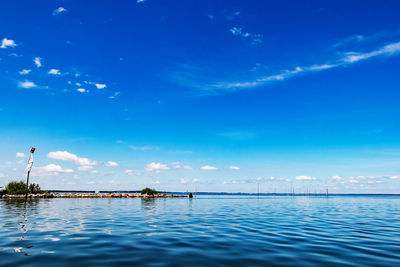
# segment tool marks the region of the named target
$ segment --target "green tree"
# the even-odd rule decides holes
[[[22,181],[16,182],[18,181],[11,181],[13,182],[9,182],[6,187],[6,193],[11,195],[26,194],[26,183]],[[42,192],[41,191],[39,184],[31,183],[28,188],[28,193],[34,194],[38,194]]]
[[[26,183],[25,183],[22,181],[16,182],[18,181],[12,181],[7,184],[6,189],[7,194],[13,195],[22,194],[26,194]]]
[[[38,184],[33,183],[29,185],[29,188],[28,192],[32,194],[37,194],[41,193],[41,190],[39,184]]]
[[[152,189],[147,187],[147,188],[142,189],[141,194],[153,195],[159,193],[154,189]]]

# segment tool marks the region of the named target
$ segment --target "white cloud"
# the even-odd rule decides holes
[[[359,181],[354,179],[351,179],[347,182],[350,183],[359,183]]]
[[[19,72],[20,75],[25,75],[30,73],[32,71],[29,69],[24,69],[20,71]]]
[[[208,171],[213,170],[218,170],[218,168],[212,166],[206,165],[207,166],[203,166],[199,169]]]
[[[16,157],[21,158],[26,158],[27,157],[24,153],[20,152],[17,152],[16,155]]]
[[[10,53],[9,56],[16,57],[21,57],[24,55],[15,53]]]
[[[315,177],[307,176],[296,176],[296,180],[303,180],[301,181],[310,180],[316,180],[316,178]]]
[[[96,83],[95,85],[97,89],[102,89],[106,88],[106,84],[102,84]]]
[[[61,74],[59,69],[50,69],[48,72],[48,74],[56,75],[60,75]]]
[[[59,165],[54,164],[50,164],[42,167],[33,168],[35,175],[45,175],[43,176],[50,175],[57,175],[60,173],[71,173],[75,172],[71,169],[64,169]]]
[[[91,160],[87,158],[83,158],[79,157],[76,155],[66,151],[57,151],[55,152],[51,152],[47,154],[48,159],[49,158],[66,161],[71,161],[81,166],[93,166],[98,165],[98,162]]]
[[[400,176],[391,176],[388,178],[393,179],[400,179]]]
[[[192,181],[192,183],[196,183],[200,180],[198,178],[194,178]]]
[[[188,170],[192,170],[194,169],[190,166],[186,165],[182,167],[185,169]]]
[[[89,92],[85,89],[83,88],[82,88],[78,88],[77,91],[81,93]]]
[[[178,169],[182,168],[182,166],[178,164],[178,165],[173,166],[174,169]]]
[[[331,177],[333,180],[340,181],[343,179],[341,176],[340,176],[333,176]]]
[[[42,66],[42,61],[41,63],[42,58],[38,57],[35,57],[33,61],[34,61],[35,64],[38,68]]]
[[[141,3],[146,1],[148,0],[137,0],[137,3]]]
[[[160,181],[153,181],[152,184],[160,184]]]
[[[88,184],[95,184],[97,183],[93,181],[89,181],[89,182],[86,183]]]
[[[61,7],[57,8],[56,10],[54,10],[52,14],[54,15],[52,16],[55,16],[69,11],[63,7]]]
[[[134,172],[134,170],[130,169],[126,169],[125,172],[125,174],[130,175],[132,175]]]
[[[83,166],[79,166],[78,169],[80,171],[89,171],[93,169],[93,166],[89,165],[81,165]]]
[[[170,168],[165,164],[157,163],[153,162],[149,164],[145,167],[146,172],[147,171],[151,171],[150,172],[154,171],[154,172],[158,173],[163,170],[169,170]]]
[[[185,184],[189,182],[190,181],[183,179],[185,178],[181,178],[180,181],[182,184]]]
[[[98,174],[98,171],[96,170],[91,170],[90,173],[94,174]]]
[[[111,167],[115,167],[119,165],[118,164],[117,162],[109,161],[107,162],[106,162],[105,166]]]
[[[228,167],[232,170],[240,170],[240,167],[236,166],[230,166]]]
[[[15,47],[16,45],[14,40],[9,40],[11,39],[4,38],[1,43],[1,44],[0,48]]]
[[[19,82],[19,87],[24,88],[34,88],[38,86],[33,82],[26,80],[22,82]]]

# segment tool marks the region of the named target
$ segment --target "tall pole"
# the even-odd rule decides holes
[[[33,146],[30,151],[30,156],[28,161],[27,172],[27,178],[26,191],[25,200],[27,200],[29,187],[29,178],[30,172],[32,168],[33,164],[33,153],[35,152],[35,148]]]
[[[27,175],[26,191],[25,200],[26,200],[28,196],[29,184],[29,180],[30,170],[28,170]]]

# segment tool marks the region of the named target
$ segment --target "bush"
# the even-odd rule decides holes
[[[26,194],[26,183],[22,181],[18,182],[16,181],[12,181],[11,183],[10,181],[6,187],[6,190],[7,194],[14,195],[22,194]],[[28,192],[32,194],[36,194],[41,193],[41,190],[39,184],[36,184],[34,183],[29,185]]]
[[[32,183],[34,184],[31,184],[30,183],[29,188],[28,192],[32,194],[36,194],[41,193],[41,190],[39,184]]]
[[[147,188],[149,187],[142,189],[141,194],[153,195],[158,193],[157,192],[155,189]]]
[[[7,184],[6,189],[7,194],[14,195],[22,194],[26,194],[26,184],[22,181],[18,182],[16,181],[12,181]]]

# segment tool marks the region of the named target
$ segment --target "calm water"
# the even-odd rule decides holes
[[[400,266],[400,196],[378,196],[290,197],[241,197],[237,196],[223,197],[203,196],[197,199],[45,199],[28,202],[25,207],[23,202],[6,200],[0,200],[0,265],[26,265],[59,266],[84,265],[104,265],[199,266],[350,266]]]

